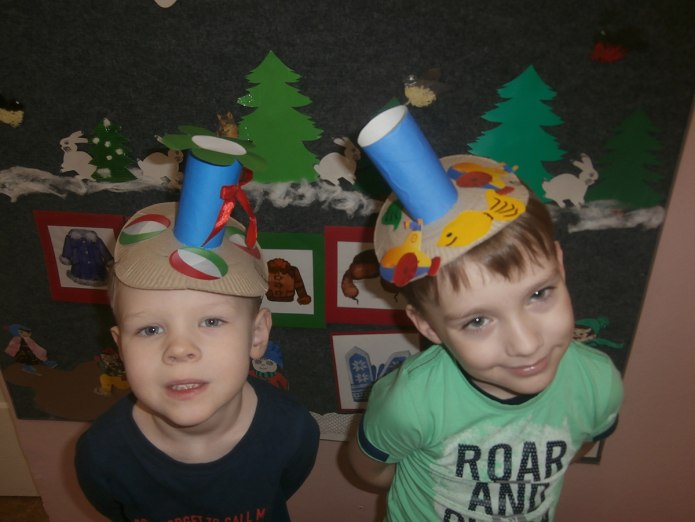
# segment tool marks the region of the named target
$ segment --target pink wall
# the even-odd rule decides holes
[[[693,302],[695,290],[695,130],[691,122],[654,265],[626,374],[626,399],[619,428],[606,444],[600,465],[576,465],[569,472],[557,519],[561,522],[602,522],[656,520],[675,522],[691,520],[695,462],[695,414],[695,336],[691,333]],[[86,425],[79,423],[21,420],[16,422],[20,440],[50,518],[53,522],[100,520],[82,498],[77,487],[71,465],[74,442]],[[345,476],[341,443],[322,441],[315,470],[305,485],[290,502],[294,520],[311,522],[330,520],[334,522],[376,521],[384,501],[379,495],[356,488]]]
[[[694,110],[669,205],[625,378],[626,398],[618,430],[607,442],[600,467],[578,466],[569,473],[566,488],[559,515],[562,522],[580,521],[663,520],[673,522],[693,520],[693,496],[695,456],[695,322],[693,317],[695,292],[695,131]]]

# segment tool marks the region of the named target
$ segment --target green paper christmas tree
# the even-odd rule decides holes
[[[127,141],[121,133],[119,126],[114,124],[106,118],[94,129],[93,136],[90,141],[90,153],[92,157],[91,164],[97,167],[92,177],[98,181],[119,183],[132,180],[137,178],[128,170],[134,164],[127,146]]]
[[[469,150],[474,154],[489,157],[512,166],[519,166],[518,175],[539,198],[546,200],[542,186],[543,181],[551,178],[542,163],[561,160],[565,151],[559,148],[556,139],[545,131],[544,127],[561,125],[563,121],[543,102],[555,98],[555,93],[539,76],[533,66],[529,66],[522,74],[498,90],[499,96],[507,100],[497,104],[496,108],[483,115],[483,119],[501,124],[496,127],[483,133],[475,142],[469,144]]]
[[[606,200],[618,200],[628,208],[646,208],[661,204],[664,198],[653,190],[653,184],[662,177],[650,171],[649,167],[659,164],[653,152],[661,149],[661,145],[653,136],[655,129],[644,111],[636,111],[628,116],[616,129],[613,137],[606,143],[605,152],[599,161],[599,180],[587,193],[587,201]]]
[[[295,109],[311,104],[311,100],[289,84],[299,81],[300,76],[290,69],[271,51],[260,64],[245,78],[256,86],[247,89],[248,94],[237,100],[240,105],[257,109],[241,119],[239,123],[239,138],[251,140],[255,144],[254,152],[265,160],[267,166],[254,172],[253,180],[260,183],[289,182],[304,180],[315,181],[318,177],[313,167],[318,161],[317,157],[304,147],[304,142],[318,140],[323,132],[315,126],[311,118]]]

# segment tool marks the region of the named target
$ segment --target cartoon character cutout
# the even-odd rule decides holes
[[[95,394],[103,396],[111,396],[113,387],[120,390],[125,390],[129,389],[124,366],[117,351],[110,347],[104,349],[95,359],[102,372],[99,377],[99,386],[94,389]]]
[[[605,347],[615,349],[624,349],[624,343],[620,343],[599,337],[599,333],[608,326],[609,320],[604,316],[600,316],[595,318],[587,318],[576,320],[573,335],[573,339],[595,348]]]
[[[14,358],[17,363],[21,364],[22,371],[35,375],[40,376],[41,374],[36,367],[42,365],[48,368],[55,368],[58,364],[56,361],[48,359],[47,350],[38,344],[32,337],[32,329],[26,326],[19,324],[12,324],[7,327],[7,329],[13,337],[8,344],[5,351],[8,355]]]
[[[281,349],[277,343],[270,341],[264,355],[257,359],[251,360],[251,367],[249,371],[250,376],[266,381],[270,384],[278,388],[285,390],[289,390],[289,383],[282,370],[284,364]]]

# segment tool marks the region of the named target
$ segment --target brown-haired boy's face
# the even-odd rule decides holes
[[[482,265],[467,266],[468,285],[455,290],[447,286],[439,289],[439,303],[421,305],[421,313],[409,306],[407,311],[419,331],[433,342],[444,344],[476,383],[485,391],[503,400],[517,395],[539,393],[552,382],[561,359],[565,353],[572,338],[574,319],[570,297],[566,285],[561,251],[558,245],[556,256],[529,265],[513,279],[489,273]]]

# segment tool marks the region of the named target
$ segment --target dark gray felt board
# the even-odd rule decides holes
[[[653,125],[660,146],[652,170],[658,178],[652,186],[665,208],[695,85],[695,53],[691,25],[695,18],[693,2],[573,1],[502,2],[485,0],[410,2],[384,2],[180,0],[168,10],[151,1],[127,2],[95,0],[82,2],[0,1],[0,96],[22,101],[25,121],[17,128],[0,123],[0,249],[2,253],[0,323],[26,323],[65,372],[95,355],[109,342],[110,312],[106,306],[52,300],[33,214],[34,209],[128,215],[148,204],[178,198],[178,192],[154,189],[131,192],[101,191],[86,195],[25,193],[13,200],[14,188],[7,188],[16,166],[58,175],[63,156],[58,141],[78,129],[88,134],[105,116],[120,125],[135,158],[143,158],[157,146],[154,136],[176,131],[178,124],[195,124],[215,130],[217,112],[233,111],[239,119],[250,111],[235,102],[251,87],[245,77],[271,50],[302,78],[294,86],[312,102],[298,109],[323,130],[322,138],[305,146],[319,158],[336,149],[332,137],[355,134],[393,96],[403,102],[403,78],[439,66],[446,89],[430,107],[410,109],[439,156],[468,152],[468,144],[496,125],[481,118],[501,101],[497,91],[531,65],[557,96],[547,103],[564,124],[546,129],[567,152],[562,160],[544,166],[552,176],[566,171],[582,151],[597,158],[617,126],[633,111],[644,110]],[[626,347],[608,350],[620,369],[629,372],[628,355],[659,234],[659,226],[569,232],[579,215],[572,209],[554,213],[565,254],[568,279],[578,317],[609,316],[610,324],[604,335]],[[318,329],[277,328],[272,337],[281,345],[291,389],[314,412],[325,413],[338,409],[329,336],[333,331],[383,329],[385,325],[330,324]],[[262,231],[322,233],[324,225],[371,226],[375,215],[351,215],[330,205],[276,207],[269,201],[255,202]],[[591,61],[592,46],[606,6],[615,8],[616,16],[607,29],[637,28],[645,45],[614,64]],[[20,418],[50,418],[34,404],[32,389],[9,385]],[[5,369],[14,361],[2,353],[0,361]]]

